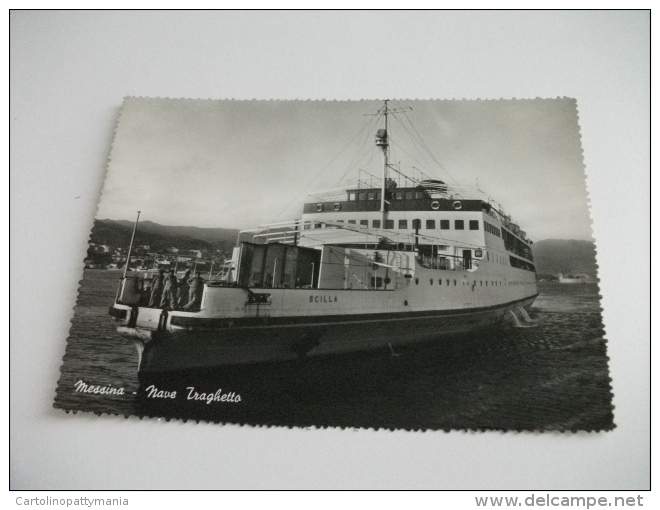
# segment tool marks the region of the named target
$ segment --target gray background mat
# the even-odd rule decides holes
[[[28,489],[263,488],[633,489],[649,488],[649,226],[649,14],[641,11],[496,12],[470,11],[402,12],[157,12],[15,11],[11,13],[11,158],[10,451],[11,487]],[[577,98],[600,271],[617,428],[612,433],[547,434],[325,430],[244,427],[65,414],[51,407],[86,250],[86,244],[101,190],[115,122],[124,95],[152,97],[322,99],[398,98],[523,98],[569,96]]]

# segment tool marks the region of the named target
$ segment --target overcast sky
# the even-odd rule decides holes
[[[383,125],[372,115],[383,105],[382,101],[245,101],[127,98],[121,110],[97,218],[134,220],[139,209],[142,219],[162,224],[249,229],[268,222],[290,220],[301,216],[303,202],[313,200],[308,193],[330,189],[357,179],[358,169],[379,164],[380,158],[374,147],[374,132]],[[585,183],[576,102],[571,99],[538,99],[534,100],[508,100],[390,101],[390,108],[411,107],[410,111],[389,122],[394,162],[401,162],[402,168],[414,166],[448,183],[479,187],[497,200],[532,239],[592,239]],[[409,132],[416,130],[441,166],[411,141]]]

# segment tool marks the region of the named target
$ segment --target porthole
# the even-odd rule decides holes
[[[415,281],[416,285],[419,284],[419,278],[415,278]]]
[[[434,210],[438,210],[440,206],[439,201],[433,201],[431,204],[432,209]]]
[[[333,207],[333,208],[335,211],[339,211],[341,208],[341,204],[337,203],[335,203]]]
[[[459,201],[454,201],[453,203],[453,207],[455,210],[459,210],[462,209],[462,203]]]
[[[323,211],[324,207],[323,204],[317,204],[316,209],[319,212]]]

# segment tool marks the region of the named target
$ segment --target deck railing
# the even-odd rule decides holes
[[[422,266],[428,269],[432,269],[452,271],[463,271],[475,268],[476,267],[474,258],[465,258],[458,256],[445,254],[436,256],[430,255],[420,255],[417,256],[417,262]]]

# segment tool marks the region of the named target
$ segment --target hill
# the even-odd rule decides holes
[[[204,228],[189,226],[168,226],[148,221],[139,222],[138,230],[141,232],[169,237],[184,238],[202,241],[217,249],[224,249],[235,245],[239,229],[211,228]],[[118,220],[113,223],[131,228],[132,230],[134,223],[124,220]]]
[[[150,245],[151,249],[157,251],[172,247],[177,247],[181,249],[198,249],[205,250],[218,249],[230,252],[235,243],[238,232],[237,229],[206,228],[172,226],[168,226],[146,221],[138,224],[135,242],[138,245]],[[129,245],[134,225],[132,222],[120,220],[95,220],[91,235],[90,241],[102,244],[125,247]]]
[[[560,273],[569,274],[583,274],[597,277],[596,251],[594,243],[590,241],[549,239],[536,242],[532,245],[532,249],[537,272],[540,275],[548,274],[557,275]]]

